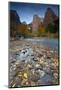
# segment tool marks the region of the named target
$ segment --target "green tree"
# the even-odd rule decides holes
[[[48,26],[46,28],[46,33],[49,33],[47,32],[52,33],[56,33],[57,31],[56,25],[48,24]]]

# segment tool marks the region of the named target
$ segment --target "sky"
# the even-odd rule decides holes
[[[44,18],[46,10],[48,9],[46,8],[51,8],[58,17],[59,13],[59,9],[58,11],[59,7],[58,5],[45,4],[41,4],[27,3],[14,2],[10,2],[9,5],[9,9],[12,10],[16,10],[19,16],[21,22],[26,22],[28,24],[32,22],[33,17],[35,14],[42,18]]]

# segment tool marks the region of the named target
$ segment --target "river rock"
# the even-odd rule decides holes
[[[31,79],[33,82],[37,82],[40,78],[40,76],[39,75],[35,73],[35,75],[34,73],[31,77]]]
[[[38,71],[40,75],[40,78],[44,77],[45,73],[44,71],[39,69]]]
[[[58,73],[54,73],[53,75],[56,80],[58,77]]]
[[[33,55],[33,51],[32,48],[25,48],[27,49],[23,49],[20,51],[18,56],[17,59],[22,60],[26,60],[24,59],[28,58],[28,55],[30,59],[31,55]]]
[[[51,71],[50,67],[43,67],[43,69],[45,72],[50,74],[51,72]]]

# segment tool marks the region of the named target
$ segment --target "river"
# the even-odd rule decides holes
[[[34,39],[29,38],[24,40],[30,41],[34,44],[38,44],[46,46],[53,49],[58,50],[59,42],[59,40],[58,39],[46,38],[36,39],[38,38]]]

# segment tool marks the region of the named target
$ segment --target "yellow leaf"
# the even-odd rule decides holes
[[[28,77],[27,73],[24,73],[24,78],[28,78]]]

